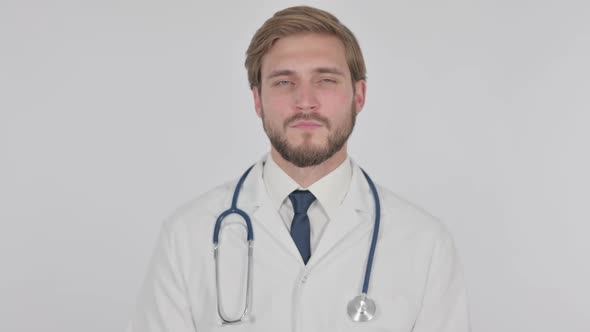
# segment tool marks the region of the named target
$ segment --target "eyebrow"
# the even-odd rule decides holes
[[[294,74],[295,72],[291,70],[274,70],[276,71],[273,71],[265,78],[269,79],[280,76],[289,76]]]
[[[313,72],[322,74],[325,73],[334,74],[336,75],[345,76],[344,72],[335,67],[320,67],[316,69]]]
[[[323,73],[333,74],[341,76],[345,76],[345,75],[342,71],[335,67],[319,67],[313,70],[314,73],[325,74]],[[286,69],[287,70],[277,70],[273,71],[266,76],[267,79],[271,79],[275,77],[282,76],[288,76],[295,75],[295,71]]]

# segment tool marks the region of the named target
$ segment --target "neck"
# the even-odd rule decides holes
[[[341,150],[337,152],[331,157],[319,165],[301,168],[296,166],[282,158],[278,152],[273,147],[271,150],[271,156],[276,164],[301,186],[301,187],[306,188],[331,172],[339,166],[346,160],[347,156],[346,144]]]

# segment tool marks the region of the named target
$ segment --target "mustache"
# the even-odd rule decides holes
[[[284,129],[286,129],[293,123],[297,121],[308,121],[313,120],[321,123],[329,129],[331,128],[330,122],[327,118],[320,115],[316,113],[298,113],[287,119],[284,124]]]

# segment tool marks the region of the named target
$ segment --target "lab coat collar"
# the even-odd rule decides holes
[[[250,215],[253,223],[254,241],[256,244],[257,236],[263,232],[267,233],[269,237],[275,241],[278,247],[282,248],[295,260],[302,261],[301,256],[281,218],[277,210],[273,207],[273,203],[267,191],[262,177],[263,173],[264,162],[266,159],[266,155],[258,161],[254,166],[245,181],[238,202],[238,207]]]
[[[263,201],[270,201],[273,208],[275,203],[271,200],[264,183],[263,176],[264,163],[269,156],[264,155],[254,166],[244,183],[239,197],[238,208],[257,208],[261,206]],[[354,210],[367,213],[372,213],[374,206],[371,192],[366,180],[360,168],[352,158],[349,158],[352,167],[352,176],[349,189],[342,201],[341,207],[348,207]]]
[[[352,164],[352,177],[349,190],[340,207],[334,210],[334,214],[330,216],[330,220],[326,227],[322,236],[306,267],[309,269],[323,261],[333,250],[336,246],[352,241],[356,241],[367,232],[372,229],[374,219],[373,206],[373,201],[369,186],[359,166],[351,160]]]
[[[360,168],[352,161],[352,176],[350,188],[342,204],[331,217],[318,244],[306,268],[314,266],[330,253],[335,246],[356,235],[364,234],[366,230],[372,229],[374,217],[372,196],[366,180]],[[238,208],[242,209],[252,215],[254,225],[254,236],[255,242],[257,232],[264,231],[277,242],[277,244],[288,252],[303,265],[300,254],[278,212],[274,207],[266,189],[262,176],[264,157],[255,164],[255,165],[244,183],[238,203]],[[361,225],[363,232],[359,232]]]

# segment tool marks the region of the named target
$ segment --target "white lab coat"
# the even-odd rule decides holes
[[[374,220],[374,205],[370,189],[358,166],[353,163],[353,175],[350,189],[340,209],[328,224],[307,265],[303,264],[301,257],[280,216],[273,208],[262,179],[262,160],[254,167],[245,182],[237,205],[251,216],[254,234],[254,248],[252,268],[252,296],[248,321],[238,325],[222,325],[218,315],[212,239],[215,221],[219,215],[231,205],[231,198],[237,181],[218,187],[186,205],[165,222],[133,315],[128,327],[127,332],[284,331],[318,332],[327,331],[457,332],[469,331],[465,291],[461,268],[450,236],[441,223],[423,211],[383,188],[378,187],[382,209],[381,224],[368,295],[376,302],[377,312],[372,322],[355,323],[347,315],[347,303],[361,292]],[[221,231],[220,266],[221,296],[224,312],[233,317],[238,316],[244,306],[246,270],[246,230],[239,218],[232,217],[225,220]]]

